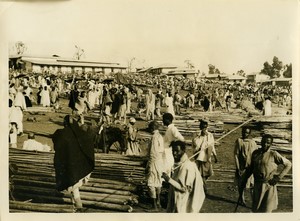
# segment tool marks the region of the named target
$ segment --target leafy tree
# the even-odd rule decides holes
[[[20,41],[19,41],[15,43],[15,49],[17,53],[17,55],[22,55],[27,49],[27,47],[24,42]]]
[[[283,63],[275,56],[274,55],[273,62],[272,66],[274,70],[274,72],[276,77],[279,77],[280,75],[280,71],[281,71],[283,67]]]
[[[273,62],[271,66],[268,62],[266,62],[264,63],[264,67],[261,71],[261,73],[265,74],[269,76],[271,77],[269,78],[275,78],[280,76],[280,71],[281,71],[283,67],[283,63],[275,56],[273,58]]]
[[[284,72],[283,71],[283,76],[287,78],[291,78],[292,76],[292,66],[291,62],[288,66],[288,64],[285,66],[286,68]]]
[[[246,74],[243,70],[239,70],[239,72],[238,70],[236,74],[244,77],[246,76]]]
[[[268,62],[266,62],[262,65],[265,67],[261,70],[261,74],[262,73],[269,76],[273,76],[273,72],[272,67]]]
[[[215,66],[211,64],[208,65],[209,71],[208,73],[210,74],[214,74],[215,72]]]

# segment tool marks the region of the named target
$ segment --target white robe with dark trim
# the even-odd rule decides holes
[[[203,181],[199,171],[195,163],[190,161],[185,153],[181,158],[180,163],[182,163],[174,172],[172,176],[169,181],[170,185],[168,200],[167,212],[172,213],[199,213],[205,199],[205,195],[203,185]]]

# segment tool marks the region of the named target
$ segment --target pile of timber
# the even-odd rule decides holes
[[[147,141],[148,142],[149,142],[152,136],[150,133],[143,131],[139,131],[138,133],[138,137],[142,139],[146,139]],[[185,138],[185,143],[190,146],[192,145],[192,139],[187,138],[186,135],[188,134],[183,134],[182,132],[182,134]],[[215,142],[215,146],[221,145],[220,144],[220,142],[216,141]],[[160,131],[161,134],[163,135],[165,133],[165,129],[164,131]],[[193,136],[197,134],[193,133],[192,136],[193,134]]]
[[[27,111],[26,109],[25,112],[33,113],[40,112],[52,112],[55,110],[51,107],[46,107],[38,106],[35,106],[31,107],[27,107]]]
[[[10,200],[9,203],[10,212],[13,213],[20,212],[24,213],[25,212],[36,212],[55,213],[70,213],[74,211],[73,207],[69,205],[63,205],[49,204],[42,203],[44,204],[28,202],[23,202]]]
[[[269,134],[273,136],[275,138],[277,138],[289,141],[291,142],[292,140],[292,132],[291,130],[283,129],[264,129],[261,131],[265,134]]]
[[[180,120],[177,119],[173,121],[174,124],[182,135],[186,138],[185,141],[187,145],[191,145],[192,143],[192,139],[187,139],[187,137],[194,137],[200,132],[199,125],[199,120],[190,120],[192,119]],[[225,134],[224,126],[223,122],[217,121],[219,122],[216,122],[210,121],[208,127],[208,131],[212,133],[213,133],[214,137],[216,138],[220,137]],[[146,131],[140,130],[138,133],[138,137],[145,139],[150,140],[152,135]],[[160,126],[159,130],[162,135],[164,135],[167,127],[161,126]],[[219,142],[215,142],[216,147],[218,144],[219,146]],[[162,121],[158,121],[161,125],[163,124]]]
[[[92,174],[88,183],[83,185],[80,190],[83,206],[96,212],[111,211],[128,212],[132,212],[134,207],[138,202],[139,189],[143,189],[137,185],[144,185],[144,168],[145,162],[144,158],[104,154],[95,154],[96,167]],[[56,191],[55,172],[53,165],[54,153],[36,152],[10,148],[9,155],[9,162],[16,165],[18,168],[17,172],[9,179],[12,184],[11,193],[15,200],[12,200],[10,204],[10,211],[21,212],[73,212],[70,194],[66,191]],[[40,205],[46,205],[50,205],[48,211],[46,206],[42,208]]]
[[[200,123],[199,120],[179,120],[177,119],[173,121],[174,124],[182,135],[185,136],[195,136],[200,131],[199,126]],[[220,121],[209,121],[208,127],[208,131],[214,134],[214,137],[221,137],[225,132],[224,127],[224,123]],[[166,127],[161,126],[159,129],[162,134],[164,134],[166,130]],[[161,124],[162,126],[162,123],[163,122],[159,121]]]
[[[134,184],[135,185],[139,185],[143,183],[145,179],[145,168],[147,161],[147,157],[137,156],[126,156],[118,154],[108,154],[96,153],[96,166],[92,176],[105,179],[126,181]]]
[[[256,117],[256,119],[254,120],[257,125],[258,126],[262,129],[284,129],[291,130],[292,128],[292,117],[291,115],[287,115],[283,116],[279,115],[280,116],[264,116]]]
[[[257,125],[256,126],[262,130],[262,134],[268,134],[272,135],[274,139],[272,149],[276,150],[280,152],[288,153],[292,153],[292,116],[290,115],[280,115],[276,116],[260,116],[255,118],[253,123]],[[257,144],[260,145],[261,139],[261,137],[258,137],[254,138]]]
[[[205,112],[195,113],[191,115],[192,118],[198,120],[203,118],[207,118],[211,121],[218,122],[220,121],[224,123],[225,124],[240,124],[246,121],[248,118],[247,114],[238,111],[230,112],[218,111],[215,111],[211,112]]]
[[[273,143],[271,149],[275,150],[279,152],[290,153],[292,153],[292,143],[290,141],[282,139],[277,138],[273,138]],[[252,139],[257,143],[257,144],[260,148],[261,144],[261,137],[256,137]]]
[[[217,166],[217,163],[214,167],[213,172],[214,170],[214,175],[210,177],[207,181],[207,182],[218,183],[232,183],[232,185],[235,181],[235,168],[229,167],[231,168],[224,168],[220,166]],[[281,179],[277,185],[279,187],[288,187],[292,188],[293,180],[292,181],[293,177],[291,173],[289,174],[287,174],[282,180]]]

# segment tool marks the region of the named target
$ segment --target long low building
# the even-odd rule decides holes
[[[128,67],[123,66],[118,63],[109,63],[92,61],[64,59],[60,57],[52,57],[44,58],[40,57],[20,56],[11,56],[9,59],[9,67],[11,68],[24,70],[28,72],[42,73],[43,72],[60,73],[89,72],[101,72],[105,74],[112,73],[125,73]]]

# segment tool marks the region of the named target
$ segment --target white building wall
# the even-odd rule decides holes
[[[33,64],[32,67],[32,71],[36,73],[41,73],[42,71],[42,69],[40,65],[37,65]]]
[[[106,74],[113,72],[112,71],[112,69],[110,68],[104,68],[104,71],[102,71]]]
[[[94,70],[90,67],[86,67],[85,69],[84,67],[84,71],[87,72],[92,72]]]

